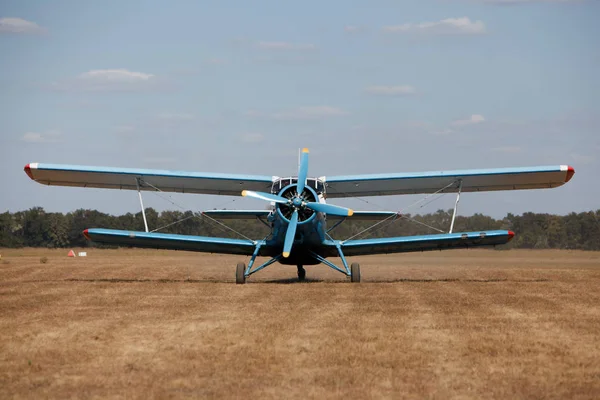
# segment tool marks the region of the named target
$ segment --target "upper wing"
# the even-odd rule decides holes
[[[480,246],[487,246],[504,244],[510,241],[515,234],[511,231],[498,230],[498,231],[468,232],[445,234],[383,238],[356,240],[349,240],[341,243],[341,247],[345,256],[350,256],[380,254],[447,249],[456,248],[464,248]]]
[[[462,192],[550,188],[557,187],[569,181],[575,172],[573,168],[567,165],[554,166],[469,170],[440,171],[409,173],[360,175],[348,176],[332,176],[323,178],[326,182],[327,198],[341,197],[368,196],[431,193],[438,193],[458,192],[459,182],[462,182]]]
[[[141,190],[155,190],[154,187],[166,192],[193,193],[240,196],[243,190],[270,191],[273,181],[276,177],[269,176],[237,175],[213,173],[121,168],[34,163],[26,164],[24,169],[29,177],[39,183],[49,185],[117,189],[137,190],[137,183],[139,179]]]
[[[145,248],[155,248],[175,250],[181,250],[216,253],[244,255],[252,255],[256,247],[254,243],[250,240],[223,238],[159,233],[147,232],[137,232],[120,230],[104,229],[87,229],[83,233],[87,239],[100,243],[120,245]],[[269,252],[269,247],[262,245],[260,255],[267,255]]]

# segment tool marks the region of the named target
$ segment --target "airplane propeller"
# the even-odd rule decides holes
[[[282,254],[284,258],[289,257],[295,237],[298,224],[299,214],[299,210],[306,208],[318,212],[339,216],[353,216],[353,210],[339,206],[317,202],[307,201],[302,197],[306,184],[308,173],[308,156],[309,152],[307,148],[304,148],[301,154],[295,195],[289,199],[275,194],[245,190],[242,191],[242,196],[255,198],[286,205],[293,209],[288,225],[284,241],[284,246]]]
[[[289,200],[280,196],[273,194],[262,192],[258,192],[246,190],[242,190],[242,196],[247,197],[257,198],[258,199],[268,201],[285,204],[289,203]]]
[[[284,246],[282,254],[284,258],[289,257],[295,237],[298,221],[298,211],[299,210],[295,209],[289,221],[284,242]]]
[[[298,174],[297,193],[301,194],[304,190],[308,173],[308,155],[309,153],[307,147],[302,150],[300,161]]]

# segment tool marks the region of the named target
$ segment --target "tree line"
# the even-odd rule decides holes
[[[88,228],[105,228],[144,231],[142,212],[114,216],[94,210],[80,209],[66,214],[47,212],[40,206],[28,210],[0,214],[0,247],[35,247],[58,248],[101,246],[86,240],[81,233]],[[456,217],[454,232],[507,229],[515,232],[514,240],[501,248],[600,250],[600,214],[600,210],[564,215],[541,214],[528,212],[521,215],[507,214],[503,219],[497,219],[481,214]],[[146,212],[149,229],[164,233],[239,238],[241,234],[254,239],[261,239],[270,233],[269,227],[257,220],[238,220],[216,221],[193,211],[158,211],[147,207]],[[406,214],[394,220],[384,221],[368,231],[360,234],[374,222],[347,220],[329,233],[335,239],[346,239],[358,234],[357,238],[434,234],[448,231],[452,216],[452,210],[439,210],[434,213],[419,215]],[[333,226],[333,221],[327,225]]]

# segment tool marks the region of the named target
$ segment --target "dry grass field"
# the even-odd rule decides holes
[[[65,250],[0,250],[0,398],[320,398],[471,398],[600,399],[600,253],[567,251],[500,251],[486,250],[452,251],[361,258],[363,283],[351,284],[343,276],[323,266],[307,267],[307,282],[295,282],[296,268],[275,265],[251,277],[246,285],[234,285],[235,264],[239,257],[145,250],[88,250],[88,258],[67,259]]]

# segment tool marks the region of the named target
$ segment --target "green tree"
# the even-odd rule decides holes
[[[32,246],[37,247],[75,247],[95,245],[84,238],[82,231],[89,228],[107,228],[140,231],[144,229],[142,213],[113,216],[93,210],[80,209],[65,215],[58,213],[46,213],[40,206],[14,213],[6,212],[0,215],[0,247]],[[521,215],[508,214],[505,218],[499,220],[480,214],[456,217],[454,232],[508,229],[515,231],[515,237],[505,248],[554,248],[600,250],[600,210],[559,216],[547,214],[525,213]],[[146,211],[149,227],[164,232],[204,236],[239,237],[236,233],[207,217],[191,211],[166,211],[159,213],[150,207]],[[452,209],[421,215],[404,215],[399,219],[382,222],[372,229],[360,234],[357,238],[421,235],[448,231],[452,214]],[[254,239],[259,239],[270,233],[269,228],[255,220],[221,221],[234,230]],[[330,233],[333,238],[345,239],[360,233],[374,223],[369,221],[354,221],[350,218]],[[336,221],[329,221],[330,228]]]
[[[48,219],[48,226],[46,234],[47,246],[56,248],[63,247],[67,247],[69,244],[69,221],[67,217],[60,213],[52,213],[47,215]]]

